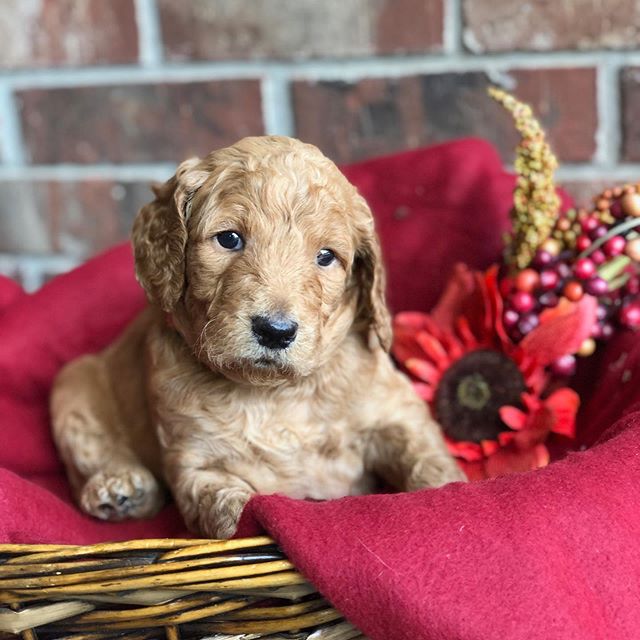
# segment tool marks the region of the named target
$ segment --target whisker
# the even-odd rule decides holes
[[[197,350],[197,358],[200,359],[202,355],[203,350],[205,350],[206,346],[205,338],[205,334],[210,325],[214,322],[214,319],[210,319],[210,320],[206,322],[196,341],[194,346]]]

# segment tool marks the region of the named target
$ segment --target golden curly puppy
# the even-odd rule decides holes
[[[113,520],[153,515],[164,501],[160,478],[168,485],[190,529],[223,539],[233,534],[242,509],[253,493],[280,493],[299,498],[327,499],[373,491],[377,477],[402,490],[413,490],[463,479],[423,401],[415,395],[408,380],[395,369],[387,353],[391,342],[390,317],[384,301],[385,282],[378,241],[368,205],[334,165],[314,147],[286,137],[252,137],[200,159],[186,160],[167,183],[155,189],[156,199],[139,211],[133,230],[137,275],[152,305],[104,353],[84,357],[68,365],[57,378],[52,397],[54,435],[82,509],[96,517]]]

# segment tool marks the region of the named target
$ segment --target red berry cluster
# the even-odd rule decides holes
[[[640,184],[603,191],[596,199],[593,211],[571,210],[558,219],[550,235],[536,250],[530,265],[514,274],[505,275],[500,281],[500,289],[505,301],[503,323],[511,338],[517,342],[538,326],[540,313],[557,305],[562,297],[574,302],[579,300],[586,294],[596,297],[599,302],[597,319],[592,331],[592,337],[585,340],[577,354],[585,356],[590,355],[596,348],[595,339],[609,339],[617,326],[640,329]],[[571,375],[575,368],[575,356],[565,356],[552,365],[551,370],[558,375]]]

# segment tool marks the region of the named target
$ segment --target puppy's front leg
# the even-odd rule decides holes
[[[87,355],[67,365],[56,378],[51,397],[51,407],[53,434],[58,449],[67,469],[68,476],[77,500],[84,511],[100,519],[118,521],[127,518],[145,518],[153,516],[161,507],[164,501],[164,493],[152,472],[142,463],[133,447],[136,434],[141,441],[141,425],[136,429],[134,418],[121,410],[119,399],[115,394],[106,358],[101,355]],[[136,393],[134,383],[129,382],[132,394]],[[149,457],[153,456],[153,447],[148,445]]]
[[[423,401],[414,393],[406,379],[398,373],[394,373],[394,393],[381,395],[375,410],[376,424],[370,431],[365,456],[366,466],[398,490],[411,491],[426,487],[435,487],[456,481],[467,480],[455,460],[449,453],[439,427],[432,417]]]
[[[436,487],[455,481],[464,481],[466,478],[448,451],[439,433],[437,423],[425,412],[417,411],[413,412],[407,411],[384,426],[379,426],[371,432],[366,454],[366,466],[394,487],[404,491],[412,491],[427,487]]]
[[[239,519],[245,506],[255,491],[250,485],[239,477],[225,471],[181,466],[169,479],[176,502],[189,528],[193,531],[212,538],[223,539],[230,538],[235,533]]]

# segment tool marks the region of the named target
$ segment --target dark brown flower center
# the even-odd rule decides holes
[[[482,349],[468,353],[446,370],[439,384],[435,398],[435,409],[436,417],[447,435],[456,440],[465,440],[477,443],[485,439],[494,440],[500,432],[510,430],[499,416],[499,409],[504,405],[521,406],[521,395],[526,389],[525,381],[515,362],[498,351]]]

